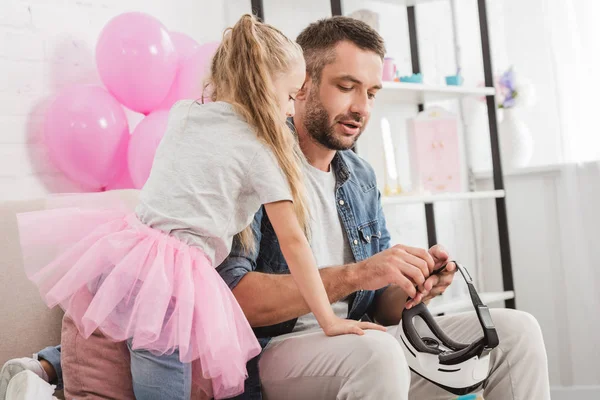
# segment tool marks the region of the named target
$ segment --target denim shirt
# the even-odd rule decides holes
[[[351,151],[337,151],[331,165],[336,177],[335,197],[338,211],[350,245],[355,261],[361,261],[389,247],[390,237],[385,221],[374,171],[370,165]],[[251,254],[243,250],[239,242],[234,240],[232,250],[228,258],[216,269],[231,289],[235,288],[245,274],[252,271],[275,274],[289,274],[289,269],[280,248],[276,235],[263,206],[255,216],[252,226],[256,243],[255,250]],[[350,296],[348,318],[356,320],[362,319],[365,315],[372,319],[376,299],[383,292],[384,288],[375,291],[360,290]],[[258,368],[259,356],[248,362],[248,378],[245,384],[245,393],[237,398],[255,400],[262,399]],[[270,326],[253,329],[263,350],[272,337],[292,332],[296,319]]]

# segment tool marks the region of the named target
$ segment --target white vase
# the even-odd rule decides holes
[[[511,170],[528,166],[533,153],[533,140],[529,129],[525,123],[520,119],[517,111],[513,109],[509,108],[504,110],[504,116],[502,122],[498,125],[499,133],[499,138],[503,170]]]

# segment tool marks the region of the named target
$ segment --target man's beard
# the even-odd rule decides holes
[[[355,113],[344,115],[340,115],[335,118],[333,125],[330,125],[329,115],[318,96],[318,87],[314,87],[311,91],[308,98],[306,108],[307,111],[304,123],[306,130],[311,138],[327,148],[333,150],[347,150],[352,148],[362,133],[364,129],[364,119]],[[335,128],[338,121],[347,121],[350,120],[363,122],[363,126],[361,127],[359,132],[350,143],[346,143],[335,135]]]

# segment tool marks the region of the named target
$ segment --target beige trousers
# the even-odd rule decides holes
[[[388,327],[388,332],[369,331],[363,336],[350,335],[327,337],[319,330],[284,335],[274,339],[264,351],[258,367],[266,400],[321,399],[428,400],[453,399],[457,397],[409,371],[403,351],[395,336],[396,326]],[[524,312],[507,309],[492,309],[491,314],[499,336],[500,344],[491,354],[491,370],[487,383],[480,393],[486,400],[550,400],[547,359],[541,331],[535,318]],[[452,338],[460,342],[470,342],[482,335],[480,324],[474,312],[440,317],[436,319],[441,328]]]

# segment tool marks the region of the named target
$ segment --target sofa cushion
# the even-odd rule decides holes
[[[53,346],[60,342],[60,328],[62,312],[58,307],[50,311],[43,302],[37,289],[27,278],[23,269],[16,218],[17,213],[37,210],[43,207],[44,202],[40,200],[6,202],[0,203],[0,322],[2,320],[0,350],[0,366],[9,359],[19,357],[29,356],[47,346]]]

